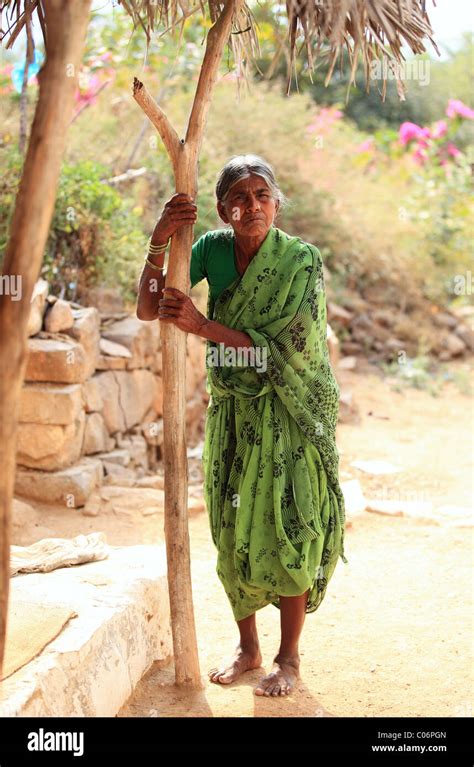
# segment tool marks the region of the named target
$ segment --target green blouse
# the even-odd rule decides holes
[[[191,288],[204,278],[208,280],[210,294],[213,304],[224,289],[228,287],[239,275],[235,265],[234,250],[234,233],[232,229],[222,229],[207,231],[193,244],[190,265],[190,274]]]

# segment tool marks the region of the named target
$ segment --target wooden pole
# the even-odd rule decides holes
[[[170,322],[160,325],[162,344],[165,493],[165,528],[170,606],[175,664],[175,683],[197,689],[203,687],[200,675],[192,597],[189,536],[187,514],[188,488],[188,470],[186,446],[186,334]],[[198,159],[213,88],[225,45],[230,36],[233,15],[238,14],[244,0],[227,0],[219,18],[208,32],[204,57],[190,115],[185,140],[180,138],[165,114],[152,98],[142,83],[135,78],[133,88],[134,98],[159,132],[172,163],[176,191],[196,197],[198,186]],[[166,280],[166,287],[175,287],[188,295],[190,286],[189,273],[190,257],[193,240],[193,225],[181,227],[172,237]]]
[[[46,61],[38,75],[39,95],[5,254],[0,301],[0,465],[0,679],[4,655],[9,590],[10,522],[15,473],[16,437],[19,403],[27,359],[27,329],[32,291],[39,274],[54,207],[57,186],[68,127],[72,114],[78,70],[82,60],[91,0],[43,0],[47,28]],[[18,287],[20,291],[17,301],[11,288]]]

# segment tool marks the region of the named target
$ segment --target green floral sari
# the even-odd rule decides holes
[[[215,302],[209,298],[208,317],[249,335],[253,342],[253,358],[231,358],[232,349],[207,341],[207,388],[210,398],[207,412],[203,456],[205,476],[204,489],[212,536],[218,554],[216,571],[224,587],[236,620],[241,620],[270,603],[279,608],[279,596],[297,596],[310,589],[306,612],[313,612],[320,606],[339,557],[347,563],[344,553],[345,504],[338,477],[339,456],[335,441],[340,391],[330,365],[326,337],[326,304],[321,254],[316,247],[273,226],[244,273],[219,295]]]

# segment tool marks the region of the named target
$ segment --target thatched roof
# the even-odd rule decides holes
[[[406,44],[414,54],[426,52],[425,41],[429,40],[438,54],[424,0],[285,0],[288,25],[288,91],[297,57],[305,50],[310,73],[318,62],[324,61],[327,67],[326,85],[330,82],[337,60],[342,65],[344,51],[346,51],[351,65],[350,84],[354,83],[359,64],[363,67],[367,90],[370,90],[372,64],[379,60],[383,99],[386,91],[388,64],[393,61],[392,73],[395,77],[400,98],[404,98],[405,86],[397,68],[403,65],[402,45]],[[227,0],[118,0],[132,18],[134,29],[141,28],[149,41],[155,33],[169,33],[177,27],[183,29],[187,19],[196,12],[214,22],[219,16]],[[249,65],[255,65],[260,53],[258,41],[258,27],[250,7],[243,3],[234,15],[232,34],[229,43],[238,71],[247,79]],[[23,27],[29,25],[31,14],[37,13],[44,36],[47,36],[47,20],[43,0],[0,0],[0,39],[6,39],[9,48]],[[275,6],[282,7],[282,3],[276,1]]]

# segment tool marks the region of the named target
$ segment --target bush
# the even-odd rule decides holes
[[[136,300],[136,281],[146,248],[147,236],[143,230],[140,209],[133,207],[133,202],[121,196],[120,192],[103,182],[109,174],[108,169],[99,163],[87,160],[71,165],[63,165],[59,183],[54,211],[40,275],[50,283],[52,293],[70,300],[77,300],[86,288],[96,284],[104,284],[119,287],[125,299]],[[6,169],[0,187],[0,217],[2,222],[0,232],[2,251],[6,244],[9,226],[22,168],[22,158],[18,152],[9,151],[2,163]]]

